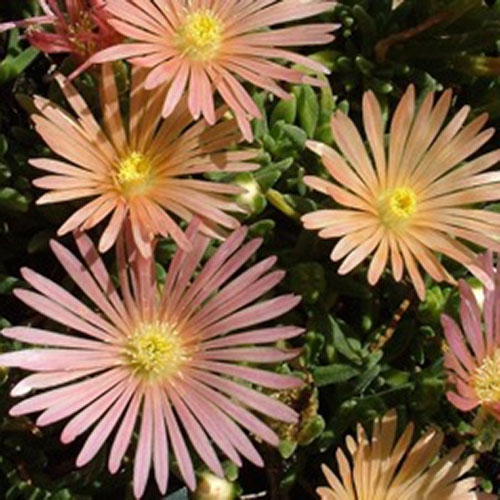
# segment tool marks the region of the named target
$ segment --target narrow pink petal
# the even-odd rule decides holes
[[[94,385],[96,379],[98,385],[109,378],[109,372],[107,371],[97,376],[48,391],[28,398],[14,406],[10,411],[10,415],[17,416],[44,410],[60,403],[64,400],[72,395],[74,396],[75,392],[81,390],[82,392],[91,390]]]
[[[247,327],[256,324],[261,323],[279,316],[290,310],[300,302],[301,297],[289,294],[254,305],[235,313],[212,325],[203,332],[203,338],[207,339],[224,334],[233,330]]]
[[[9,338],[15,339],[19,341],[36,345],[82,349],[89,351],[96,351],[113,352],[114,348],[108,344],[103,343],[74,336],[66,335],[42,329],[26,327],[11,327],[3,330],[2,334]]]
[[[461,301],[460,302],[460,313],[462,328],[474,353],[476,359],[478,363],[481,363],[486,354],[486,347],[481,322],[481,312],[470,286],[462,280],[460,280],[459,285]]]
[[[246,276],[240,277],[236,279],[225,289],[219,292],[219,294],[206,304],[202,312],[193,319],[200,328],[207,326],[226,317],[258,299],[274,288],[283,278],[286,273],[283,271],[276,271],[261,278],[253,283],[246,280]]]
[[[172,410],[170,402],[166,394],[163,394],[162,402],[163,412],[166,420],[168,433],[171,443],[173,451],[178,463],[181,475],[189,489],[192,491],[196,488],[196,479],[191,458],[183,436],[181,433],[177,420]]]
[[[165,494],[167,488],[169,472],[169,458],[166,427],[162,407],[162,397],[160,393],[162,389],[158,387],[151,387],[153,422],[153,463],[156,482],[161,493]]]
[[[142,497],[146,486],[151,466],[153,445],[153,405],[150,391],[145,390],[141,424],[139,432],[138,442],[134,459],[133,484],[134,495],[138,498]]]
[[[274,446],[279,445],[279,439],[276,433],[272,430],[258,418],[251,413],[239,404],[235,404],[230,398],[225,397],[218,392],[207,386],[204,381],[197,378],[200,383],[196,384],[196,388],[201,394],[218,406],[238,423],[263,440]]]
[[[447,399],[455,406],[462,411],[466,412],[470,411],[475,408],[479,405],[479,401],[467,398],[460,396],[454,392],[448,391],[446,394]]]
[[[114,387],[85,408],[72,418],[66,425],[61,434],[61,441],[66,444],[72,441],[91,427],[123,394],[128,385],[128,380],[124,379]]]
[[[90,369],[88,370],[72,370],[71,372],[63,371],[55,371],[36,373],[28,376],[24,378],[13,387],[10,393],[11,397],[17,397],[24,396],[33,390],[50,388],[65,384],[91,375],[99,371],[94,369]]]
[[[168,392],[174,408],[194,448],[210,470],[214,472],[217,476],[223,477],[224,473],[222,467],[218,458],[205,433],[176,391],[171,387]]]
[[[118,431],[113,442],[109,456],[108,467],[112,474],[116,473],[119,468],[124,455],[130,443],[135,425],[138,416],[140,404],[143,397],[143,390],[140,390],[135,393],[129,405],[126,413],[121,423]]]
[[[214,404],[210,404],[210,411],[205,414],[213,414],[218,424],[225,435],[230,439],[237,450],[244,456],[257,466],[263,466],[263,462],[262,459],[249,439],[237,425],[221,410]],[[189,387],[189,391],[193,392],[196,398],[201,401],[213,402],[211,398],[207,398],[203,393],[198,391],[199,385],[196,381],[187,378],[182,382]]]
[[[54,402],[39,416],[36,422],[39,426],[48,425],[67,417],[75,413],[118,384],[123,380],[126,375],[121,369],[116,369],[107,372],[104,376],[92,377],[92,384],[84,385],[84,382],[79,384],[79,389],[75,389],[74,393],[65,397],[62,401]]]
[[[202,359],[224,361],[266,363],[275,363],[294,359],[301,351],[301,349],[289,349],[285,350],[274,348],[266,348],[249,347],[245,348],[241,348],[214,350],[199,354],[199,358]]]
[[[110,435],[122,415],[124,410],[129,403],[132,396],[137,387],[137,383],[130,382],[125,390],[109,409],[105,416],[101,419],[92,431],[81,450],[76,460],[77,467],[82,467],[92,460],[101,448],[106,440]]]
[[[188,409],[196,416],[200,424],[210,438],[230,460],[234,462],[239,467],[243,466],[241,459],[232,443],[231,434],[224,428],[227,423],[227,417],[213,404],[209,401],[192,394],[192,391],[185,389],[184,382],[176,386],[177,391]]]
[[[232,346],[251,344],[261,344],[270,343],[295,337],[301,334],[304,330],[301,328],[293,326],[279,326],[275,327],[256,330],[230,335],[227,335],[223,337],[214,339],[203,343],[203,346],[205,350],[222,348]]]
[[[441,321],[446,339],[451,349],[470,374],[475,370],[475,362],[470,352],[465,346],[463,334],[458,326],[453,319],[444,314],[441,317]]]
[[[67,370],[74,366],[77,370],[87,369],[102,369],[107,368],[116,364],[116,357],[115,353],[78,349],[80,350],[68,349],[29,349],[0,354],[0,365],[7,367],[15,367],[28,370],[39,371]]]
[[[191,369],[190,374],[200,382],[211,386],[215,389],[223,392],[232,398],[236,397],[243,402],[250,408],[252,408],[262,413],[285,422],[294,423],[297,421],[297,414],[291,408],[280,402],[255,390],[238,383],[205,371],[200,371]]]

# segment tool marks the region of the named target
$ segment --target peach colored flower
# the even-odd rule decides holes
[[[257,390],[254,386],[282,389],[294,388],[302,384],[298,378],[247,365],[251,363],[280,363],[296,356],[298,351],[275,348],[273,343],[298,335],[302,329],[290,326],[255,326],[274,319],[293,308],[301,299],[290,294],[254,303],[283,279],[283,271],[269,271],[277,259],[269,257],[234,277],[255,253],[262,241],[256,239],[242,245],[247,229],[239,227],[218,249],[201,269],[199,265],[210,240],[198,231],[198,220],[189,225],[186,235],[193,247],[191,253],[179,248],[172,261],[165,284],[161,287],[156,283],[154,261],[136,251],[130,234],[117,241],[117,257],[120,292],[115,286],[92,242],[84,233],[77,233],[76,242],[85,264],[57,242],[52,242],[52,250],[72,279],[99,312],[89,307],[55,283],[29,269],[23,269],[23,276],[36,290],[17,289],[14,295],[38,312],[63,326],[64,333],[29,327],[5,328],[3,335],[38,347],[0,354],[0,366],[17,367],[35,372],[19,382],[12,390],[12,396],[23,396],[34,390],[41,391],[14,406],[10,413],[15,416],[41,411],[36,425],[46,425],[71,417],[62,431],[61,439],[65,444],[90,430],[75,464],[81,467],[93,458],[107,440],[111,441],[108,466],[112,474],[118,470],[137,428],[138,437],[133,468],[134,493],[138,498],[143,494],[151,468],[161,493],[166,493],[169,472],[169,455],[175,458],[184,481],[193,490],[196,485],[194,468],[188,447],[192,447],[209,469],[221,477],[223,472],[214,444],[236,464],[241,465],[240,455],[262,467],[261,458],[242,428],[274,446],[278,444],[278,436],[249,409],[279,420],[294,422],[297,416],[292,409]]]
[[[16,27],[23,27],[27,28],[25,35],[31,45],[47,54],[58,53],[71,53],[80,64],[96,52],[100,51],[109,46],[120,43],[124,38],[108,22],[110,15],[104,8],[106,0],[64,0],[65,9],[61,10],[57,0],[38,0],[44,15],[22,20],[0,24],[0,32],[12,29]],[[53,31],[46,31],[42,26],[50,26]]]
[[[240,136],[233,120],[222,121],[211,127],[204,120],[194,123],[183,99],[168,119],[162,121],[159,112],[165,91],[147,92],[144,88],[145,71],[137,69],[133,72],[129,117],[125,121],[120,114],[119,97],[111,65],[103,65],[101,101],[103,125],[99,126],[85,102],[72,86],[59,75],[58,80],[76,117],[42,97],[36,97],[34,103],[40,113],[32,116],[36,130],[52,150],[67,161],[44,158],[30,160],[31,165],[54,174],[35,179],[34,185],[51,191],[39,198],[38,203],[49,203],[86,198],[92,198],[73,214],[60,228],[58,234],[62,235],[77,228],[84,230],[91,228],[111,214],[110,220],[100,239],[99,249],[104,252],[113,245],[125,219],[130,218],[136,244],[145,257],[150,251],[151,243],[156,235],[170,236],[181,246],[188,249],[189,243],[171,214],[188,221],[197,213],[203,220],[203,230],[213,236],[223,228],[234,229],[240,223],[226,212],[244,212],[229,196],[245,192],[241,187],[191,177],[200,174],[214,171],[237,172],[256,169],[259,165],[244,162],[257,154],[253,151],[227,151]],[[218,109],[217,117],[221,116],[224,110]]]
[[[213,94],[216,90],[233,111],[245,138],[252,141],[252,133],[249,120],[262,115],[241,82],[247,81],[285,99],[288,95],[275,80],[321,85],[321,81],[304,75],[301,71],[284,67],[272,60],[286,60],[317,72],[327,72],[322,65],[304,56],[290,51],[287,47],[324,44],[333,40],[331,33],[337,26],[323,23],[284,27],[268,30],[270,26],[301,20],[330,10],[336,2],[317,0],[261,0],[257,1],[239,0],[221,0],[161,2],[146,0],[109,0],[106,8],[115,17],[109,23],[132,42],[111,47],[93,56],[91,62],[98,63],[125,58],[134,65],[151,68],[145,84],[149,90],[169,83],[162,110],[164,117],[171,115],[186,88],[188,93],[188,106],[195,120],[203,115],[211,125],[215,122],[214,101]]]
[[[346,446],[350,456],[350,461],[339,447],[336,453],[339,475],[334,474],[325,464],[322,468],[330,487],[319,487],[317,492],[322,500],[454,500],[493,499],[494,496],[472,491],[478,482],[475,477],[462,478],[474,465],[474,457],[470,456],[466,459],[459,460],[464,448],[459,445],[437,461],[444,435],[438,430],[430,430],[411,447],[414,427],[412,423],[408,424],[400,438],[396,442],[397,416],[395,410],[391,410],[380,420],[374,422],[372,438],[368,438],[362,427],[358,426],[356,440],[349,435],[346,440]]]
[[[460,313],[461,327],[450,317],[443,314],[441,319],[447,343],[447,348],[444,355],[444,361],[452,387],[447,393],[448,400],[459,409],[466,412],[480,406],[500,421],[500,329],[499,325],[500,311],[500,275],[498,269],[494,269],[492,255],[489,251],[482,259],[482,263],[494,282],[494,289],[484,288],[484,298],[482,311],[470,286],[464,281],[460,281]]]
[[[368,91],[363,98],[363,123],[369,147],[365,145],[353,122],[340,111],[332,117],[331,125],[338,151],[318,142],[309,141],[308,147],[320,156],[335,184],[315,176],[306,176],[304,180],[308,186],[329,196],[342,207],[315,211],[302,217],[306,229],[320,229],[319,236],[323,238],[341,237],[330,255],[333,261],[344,259],[339,269],[340,274],[346,274],[372,254],[367,280],[373,285],[378,281],[389,260],[394,278],[400,282],[405,268],[420,298],[425,297],[425,285],[419,270],[419,265],[436,281],[456,282],[434,254],[440,253],[457,261],[485,283],[491,284],[487,274],[475,263],[476,253],[459,240],[464,240],[489,248],[499,248],[500,215],[471,205],[500,199],[500,172],[484,172],[500,160],[500,150],[495,150],[466,162],[494,133],[493,129],[481,130],[488,118],[483,114],[464,126],[470,108],[465,106],[445,125],[452,97],[451,91],[446,91],[434,106],[434,93],[427,94],[420,108],[416,110],[414,86],[410,86],[398,105],[390,125],[388,147],[384,141],[384,126],[380,106],[374,94]]]

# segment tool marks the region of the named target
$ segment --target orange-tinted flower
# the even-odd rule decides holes
[[[17,27],[27,27],[25,35],[31,45],[48,54],[57,53],[69,53],[75,56],[76,60],[81,63],[88,59],[92,54],[110,46],[121,42],[123,38],[108,22],[110,15],[104,8],[106,0],[65,0],[65,10],[61,10],[57,0],[38,0],[45,15],[22,20],[0,24],[0,32]],[[53,31],[46,31],[43,26],[50,26]]]
[[[494,282],[494,289],[484,288],[484,298],[482,311],[470,286],[464,281],[460,281],[460,311],[461,327],[449,316],[443,314],[441,319],[447,342],[447,348],[444,355],[444,360],[452,387],[447,393],[448,400],[459,409],[466,412],[480,406],[500,421],[500,271],[493,267],[492,254],[488,253],[482,259],[482,264]]]
[[[35,389],[41,392],[29,396],[11,409],[12,416],[40,412],[37,425],[48,425],[70,417],[61,434],[62,442],[67,443],[89,432],[76,461],[77,466],[85,466],[110,441],[108,468],[113,473],[118,471],[136,430],[138,436],[133,463],[135,496],[142,496],[152,469],[160,491],[166,493],[169,474],[169,457],[175,457],[180,474],[190,489],[195,489],[196,483],[192,455],[196,453],[210,470],[222,478],[224,472],[215,447],[240,466],[244,457],[261,467],[263,460],[242,428],[265,442],[277,447],[280,438],[252,410],[281,421],[297,422],[295,410],[256,389],[256,385],[277,390],[295,388],[303,384],[299,378],[248,365],[252,363],[276,364],[296,357],[297,350],[277,348],[274,343],[299,335],[302,329],[291,326],[262,326],[294,307],[301,298],[290,294],[258,301],[283,278],[283,271],[270,271],[277,258],[269,257],[235,276],[255,254],[262,241],[254,240],[244,244],[246,228],[239,228],[216,250],[204,266],[200,264],[210,240],[200,233],[196,219],[186,232],[193,248],[191,252],[178,249],[171,263],[165,284],[160,289],[155,278],[154,259],[142,257],[135,249],[131,237],[120,237],[117,244],[118,290],[89,238],[80,232],[75,237],[83,262],[55,241],[52,248],[59,261],[86,297],[83,303],[57,284],[29,269],[23,269],[23,277],[35,290],[18,289],[15,294],[24,302],[63,327],[63,332],[20,326],[3,330],[3,335],[34,346],[28,349],[0,354],[0,366],[17,367],[33,371],[12,389],[13,396],[23,396]]]
[[[51,191],[39,198],[38,203],[49,203],[86,198],[92,199],[73,214],[58,231],[61,235],[78,228],[85,230],[91,228],[111,214],[110,220],[100,240],[99,249],[104,252],[113,245],[125,219],[130,217],[136,243],[144,256],[150,252],[151,243],[156,235],[171,236],[181,247],[188,248],[189,244],[171,214],[188,221],[197,213],[202,219],[204,232],[213,235],[220,231],[219,226],[233,230],[240,223],[225,212],[243,210],[228,196],[245,192],[241,187],[191,177],[197,174],[214,171],[249,171],[259,166],[244,161],[256,156],[254,151],[226,151],[240,136],[233,120],[222,121],[211,127],[204,120],[193,124],[185,100],[181,101],[170,117],[162,121],[159,111],[165,94],[163,90],[147,92],[144,87],[145,72],[139,68],[133,72],[128,119],[124,120],[121,115],[117,89],[111,66],[106,64],[102,69],[101,105],[103,117],[103,127],[98,125],[85,102],[72,86],[61,77],[58,79],[69,103],[76,114],[76,119],[63,109],[41,97],[36,97],[34,102],[40,113],[32,117],[37,131],[53,151],[68,161],[36,158],[29,163],[53,174],[35,180],[35,185]],[[216,116],[221,117],[224,110],[219,108]]]
[[[418,264],[436,281],[455,282],[435,254],[440,253],[457,261],[486,283],[492,284],[485,272],[475,262],[477,254],[459,240],[464,240],[489,248],[499,248],[500,215],[472,205],[500,199],[500,172],[484,172],[500,160],[500,149],[467,161],[494,133],[493,129],[481,130],[488,118],[484,114],[464,125],[470,109],[466,105],[445,125],[452,96],[451,91],[445,92],[434,106],[434,93],[429,93],[417,112],[414,89],[411,85],[402,98],[392,118],[387,148],[384,141],[384,126],[380,106],[372,91],[363,96],[363,122],[369,148],[364,142],[352,121],[340,111],[330,121],[338,151],[318,142],[310,141],[307,146],[321,157],[335,184],[314,176],[306,176],[304,180],[310,187],[330,196],[341,208],[316,211],[303,216],[304,226],[309,229],[320,229],[319,236],[325,238],[341,237],[330,255],[333,261],[344,259],[338,273],[346,274],[372,254],[367,280],[373,285],[378,281],[386,265],[390,260],[394,279],[400,281],[406,268],[420,298],[425,297],[425,287]]]
[[[321,487],[316,490],[322,500],[458,500],[489,499],[493,500],[493,496],[473,491],[477,482],[475,477],[461,478],[474,464],[474,456],[459,460],[464,448],[459,446],[437,460],[443,440],[443,434],[436,430],[430,430],[411,447],[414,427],[412,423],[408,424],[400,438],[396,442],[397,415],[394,409],[375,422],[370,440],[361,426],[358,427],[356,440],[349,435],[346,440],[346,446],[350,456],[350,461],[342,449],[338,447],[336,454],[339,476],[335,475],[327,466],[323,465],[323,470],[330,487]]]
[[[298,70],[284,67],[271,60],[287,60],[318,72],[326,72],[325,68],[313,60],[290,51],[287,47],[322,44],[332,41],[331,31],[337,27],[331,24],[313,24],[268,30],[270,26],[304,19],[330,10],[336,2],[317,0],[261,0],[257,1],[239,0],[210,0],[202,1],[180,0],[173,2],[152,2],[148,0],[109,0],[106,9],[116,17],[109,22],[123,35],[133,42],[111,47],[93,57],[93,63],[127,58],[132,64],[152,68],[146,80],[146,88],[150,89],[170,83],[163,105],[162,116],[170,116],[186,88],[188,92],[188,106],[195,120],[202,115],[212,124],[215,120],[213,91],[217,91],[233,111],[246,139],[251,140],[252,136],[249,120],[262,115],[240,81],[247,81],[284,98],[289,96],[277,85],[276,80],[298,83],[322,84],[319,80],[306,76]]]

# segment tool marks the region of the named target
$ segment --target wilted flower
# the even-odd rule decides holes
[[[479,406],[500,420],[500,277],[498,269],[493,268],[493,261],[491,253],[487,253],[481,261],[494,283],[494,289],[484,288],[484,297],[482,311],[470,286],[464,281],[460,281],[460,311],[461,327],[451,318],[446,315],[442,315],[441,319],[448,347],[445,351],[444,360],[453,389],[447,392],[447,398],[454,406],[463,411],[469,411]]]
[[[202,230],[211,235],[220,234],[220,227],[234,229],[239,225],[239,221],[225,213],[244,211],[227,195],[235,195],[245,192],[242,188],[223,183],[191,178],[192,175],[215,171],[238,172],[256,169],[258,165],[244,162],[257,154],[252,151],[227,151],[240,136],[233,120],[225,120],[211,127],[204,120],[194,123],[183,99],[168,119],[162,121],[159,112],[165,93],[161,90],[148,93],[144,88],[145,71],[137,69],[133,72],[128,119],[122,119],[118,93],[111,65],[103,65],[102,72],[101,102],[103,126],[99,126],[85,102],[72,86],[59,75],[58,80],[69,103],[77,116],[73,117],[60,107],[41,97],[35,97],[34,103],[40,113],[32,116],[37,131],[53,151],[69,161],[65,162],[44,158],[29,161],[33,166],[55,174],[36,179],[34,185],[51,191],[39,198],[38,203],[49,203],[86,198],[92,199],[73,214],[60,228],[58,234],[62,235],[77,228],[87,230],[111,215],[109,222],[100,240],[99,249],[104,252],[113,245],[125,219],[130,216],[135,242],[144,256],[148,255],[155,235],[170,236],[182,247],[189,248],[189,243],[171,213],[188,222],[195,213],[203,220]],[[219,118],[224,110],[220,108],[216,113]]]
[[[57,0],[38,0],[44,15],[16,21],[0,24],[0,32],[17,27],[23,27],[27,28],[25,35],[30,44],[47,54],[58,53],[71,53],[78,62],[83,62],[96,52],[100,51],[107,47],[121,42],[123,38],[108,22],[110,15],[104,8],[105,0],[64,0],[65,11],[61,10]],[[44,26],[50,26],[53,31],[45,31]]]
[[[352,121],[340,111],[331,120],[332,134],[341,153],[319,142],[309,141],[308,147],[322,157],[323,162],[337,184],[310,175],[303,179],[310,187],[328,195],[343,208],[314,211],[302,217],[304,226],[309,229],[320,229],[319,236],[325,238],[342,237],[330,254],[333,261],[344,259],[339,269],[340,274],[346,274],[373,253],[368,272],[368,282],[373,285],[378,281],[389,259],[394,277],[399,282],[406,268],[420,298],[425,297],[425,286],[419,270],[419,265],[436,281],[456,282],[436,256],[437,252],[458,261],[483,282],[490,283],[486,273],[475,263],[476,253],[458,240],[466,240],[488,248],[499,248],[500,215],[470,205],[500,199],[500,171],[484,172],[500,160],[500,153],[498,149],[466,162],[468,157],[480,148],[495,132],[491,128],[480,132],[487,119],[485,113],[463,126],[471,108],[465,106],[444,126],[452,97],[451,91],[446,91],[434,106],[434,93],[429,93],[416,112],[414,87],[410,86],[400,101],[391,122],[388,148],[384,142],[384,126],[380,106],[374,94],[368,91],[363,98],[363,122],[369,146],[368,150]]]
[[[16,296],[35,310],[70,330],[64,333],[29,327],[14,327],[3,330],[4,336],[41,347],[0,354],[0,365],[34,371],[12,389],[12,396],[22,396],[33,390],[42,391],[14,406],[10,413],[15,416],[41,411],[36,424],[46,425],[71,417],[60,437],[65,444],[91,430],[76,461],[77,467],[88,463],[110,438],[109,470],[114,473],[118,470],[136,428],[139,432],[134,462],[134,490],[136,497],[143,494],[151,467],[162,494],[166,491],[169,472],[169,454],[175,457],[182,477],[191,490],[197,485],[189,450],[191,446],[211,471],[220,476],[223,472],[214,444],[237,465],[241,465],[240,454],[261,467],[262,459],[241,427],[274,446],[278,444],[278,436],[249,409],[282,421],[295,422],[297,415],[289,407],[255,389],[254,385],[275,389],[288,389],[301,385],[300,379],[247,365],[251,363],[278,363],[296,357],[297,351],[255,344],[270,344],[298,335],[302,330],[292,326],[255,326],[277,318],[300,302],[298,296],[286,295],[253,303],[282,280],[282,271],[268,272],[277,259],[269,257],[233,278],[259,248],[260,239],[242,245],[247,229],[239,228],[224,242],[200,270],[199,265],[210,239],[199,232],[196,219],[185,233],[192,245],[191,253],[179,248],[173,259],[164,285],[160,289],[155,278],[154,261],[136,251],[129,233],[117,241],[118,291],[90,239],[83,233],[77,233],[76,242],[85,264],[57,242],[52,241],[52,249],[71,278],[101,313],[96,312],[55,283],[29,269],[23,269],[23,277],[35,290],[16,289]]]
[[[458,446],[438,460],[439,451],[443,441],[443,434],[437,430],[430,430],[411,447],[414,428],[412,423],[408,424],[400,438],[396,442],[397,414],[392,409],[380,420],[375,421],[371,440],[360,425],[357,430],[357,441],[349,435],[346,440],[346,446],[350,456],[350,461],[339,447],[336,453],[339,476],[335,475],[326,465],[322,467],[330,487],[321,487],[316,490],[322,500],[452,500],[493,499],[493,496],[472,491],[477,483],[476,477],[461,478],[474,464],[474,456],[459,460],[464,447]]]
[[[333,40],[331,33],[337,26],[325,23],[283,27],[269,31],[270,26],[303,19],[331,10],[335,1],[275,0],[251,2],[247,0],[193,2],[189,0],[179,0],[175,2],[152,2],[148,0],[109,0],[106,9],[116,18],[109,21],[118,31],[133,42],[112,47],[92,57],[91,61],[97,63],[125,58],[134,65],[152,68],[146,80],[146,88],[150,89],[169,84],[162,111],[163,116],[171,115],[186,88],[188,92],[188,106],[195,120],[203,115],[211,125],[215,122],[214,101],[213,94],[216,90],[233,111],[245,138],[251,141],[252,135],[249,119],[262,116],[260,111],[240,81],[247,81],[286,99],[289,95],[277,85],[276,80],[298,83],[321,84],[320,80],[306,76],[301,71],[284,67],[271,60],[275,59],[286,60],[317,72],[327,72],[322,65],[305,56],[289,51],[287,47],[323,44]]]

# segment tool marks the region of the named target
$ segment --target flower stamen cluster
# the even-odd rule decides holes
[[[123,355],[126,365],[136,374],[148,380],[165,379],[179,373],[183,363],[187,358],[187,353],[179,333],[167,323],[156,321],[157,322],[139,324],[127,340],[123,350]]]
[[[472,378],[472,385],[479,400],[483,404],[487,403],[500,402],[500,347],[490,356],[487,356],[477,368]]]
[[[136,193],[140,193],[144,191],[151,169],[151,164],[148,158],[142,153],[134,151],[118,162],[116,176],[119,184],[124,194],[129,195]]]
[[[399,187],[383,195],[381,199],[379,211],[381,221],[387,228],[396,229],[404,226],[406,222],[410,220],[415,213],[417,208],[417,198],[413,189],[406,187]]]
[[[177,47],[179,51],[194,61],[209,61],[216,57],[221,44],[223,29],[223,24],[219,18],[209,9],[199,9],[189,14],[180,28],[177,35]]]

